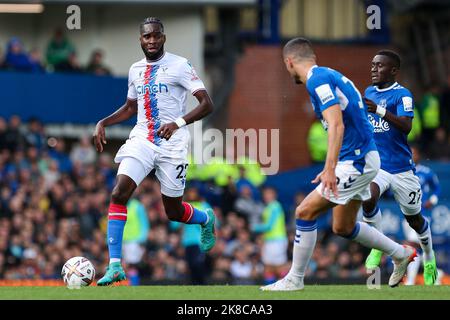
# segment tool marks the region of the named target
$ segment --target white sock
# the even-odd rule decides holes
[[[425,262],[431,261],[434,257],[432,246],[432,239],[431,232],[429,224],[427,220],[426,219],[424,225],[422,229],[426,229],[421,233],[417,233],[420,241],[420,245],[423,252],[423,258]]]
[[[377,205],[374,210],[371,212],[365,212],[363,209],[363,221],[370,225],[370,226],[374,227],[381,232],[382,232],[381,225],[382,219],[382,215],[381,211]]]
[[[306,221],[298,219],[296,221],[296,233],[294,241],[293,255],[292,264],[291,268],[287,276],[292,277],[299,279],[303,281],[303,278],[310,259],[314,250],[317,238],[317,225],[316,221]]]
[[[410,263],[407,268],[407,272],[406,285],[415,285],[417,275],[421,264],[421,259],[419,255],[416,259],[411,262]]]
[[[121,259],[119,258],[110,258],[109,264],[110,262],[110,264],[116,262],[121,262]]]
[[[406,253],[404,247],[390,239],[376,229],[363,222],[356,222],[355,228],[352,233],[348,238],[357,242],[369,248],[374,248],[382,251],[386,254],[393,257],[395,259],[403,259]]]

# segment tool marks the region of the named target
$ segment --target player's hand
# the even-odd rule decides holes
[[[105,129],[103,124],[100,120],[96,125],[95,130],[93,136],[93,138],[94,144],[98,152],[102,152],[103,150],[103,144],[107,144],[105,136]]]
[[[314,180],[312,180],[312,183],[317,183],[321,182],[322,184],[322,188],[321,192],[325,197],[326,199],[330,199],[331,195],[334,195],[337,199],[338,195],[337,180],[334,170],[326,169],[324,170],[318,174]]]
[[[366,104],[368,107],[368,112],[375,113],[376,113],[377,107],[377,105],[371,100],[365,97],[363,99]]]
[[[156,133],[162,138],[169,140],[173,134],[178,128],[178,125],[174,122],[170,122],[172,123],[163,124]]]

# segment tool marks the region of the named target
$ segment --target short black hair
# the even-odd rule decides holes
[[[142,29],[144,25],[151,24],[159,24],[161,28],[161,30],[164,34],[164,27],[162,22],[159,18],[155,17],[147,17],[141,22],[140,27],[140,31],[142,34]]]
[[[296,58],[303,59],[307,58],[306,59],[312,58],[313,60],[315,57],[311,42],[307,39],[305,38],[300,37],[292,39],[288,42],[287,42],[283,49],[283,56],[292,55]]]
[[[399,69],[400,69],[401,63],[401,59],[399,54],[394,51],[386,49],[378,51],[376,55],[383,55],[388,57],[393,61],[395,66]]]

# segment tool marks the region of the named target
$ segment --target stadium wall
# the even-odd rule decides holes
[[[282,58],[282,46],[248,46],[236,66],[236,76],[234,88],[229,101],[228,128],[241,128],[245,130],[251,128],[261,129],[268,128],[280,128],[280,171],[288,170],[302,166],[310,165],[311,161],[307,145],[307,134],[310,126],[315,118],[306,89],[302,86],[295,85],[286,70]],[[314,46],[318,60],[318,64],[334,68],[342,73],[353,81],[362,94],[370,83],[370,65],[373,55],[382,47],[365,45],[336,45],[318,44]],[[400,78],[401,82],[407,86],[409,85]]]

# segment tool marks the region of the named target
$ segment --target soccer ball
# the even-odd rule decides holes
[[[95,269],[92,263],[86,258],[78,256],[70,259],[65,263],[62,269],[61,275],[66,285],[69,289],[78,289],[83,286],[87,286],[91,284],[95,277]]]

